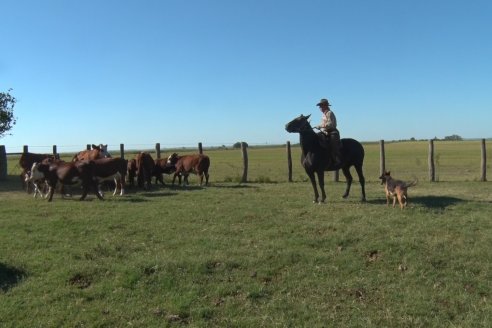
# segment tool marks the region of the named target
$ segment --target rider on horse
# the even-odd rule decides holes
[[[336,166],[340,165],[341,161],[340,150],[340,136],[339,132],[337,128],[337,123],[335,115],[331,110],[330,107],[331,106],[327,99],[322,98],[316,106],[319,106],[322,113],[322,119],[321,124],[315,127],[321,131],[318,134],[320,137],[322,147],[330,150],[330,153],[333,165]]]

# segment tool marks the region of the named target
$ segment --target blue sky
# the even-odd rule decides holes
[[[328,98],[336,115],[342,137],[351,137],[363,141],[434,138],[457,134],[465,138],[492,138],[492,22],[492,1],[453,0],[371,1],[362,0],[242,1],[220,0],[131,0],[127,1],[103,0],[68,1],[64,0],[0,0],[2,15],[0,22],[2,49],[0,53],[0,92],[9,90],[18,100],[14,111],[18,120],[10,135],[0,139],[9,152],[19,151],[25,143],[34,151],[48,151],[56,144],[59,150],[78,150],[88,143],[106,143],[116,150],[121,142],[133,149],[148,148],[160,141],[162,147],[194,146],[200,141],[205,146],[231,145],[240,140],[253,145],[298,142],[298,134],[289,134],[283,129],[286,123],[300,114],[312,114],[312,124],[319,124],[320,112],[315,105],[320,98]]]

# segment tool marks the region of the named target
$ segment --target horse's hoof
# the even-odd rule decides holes
[[[348,195],[346,194],[341,197],[344,199],[348,198]]]

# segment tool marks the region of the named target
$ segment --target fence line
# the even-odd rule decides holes
[[[429,142],[428,164],[429,168],[429,182],[436,182],[435,175],[435,171],[434,148],[434,141],[432,138]],[[486,176],[486,140],[481,138],[481,176],[480,181],[487,181]],[[380,140],[380,176],[385,172],[385,160],[386,158],[385,153],[384,140]],[[288,169],[288,176],[290,182],[292,175],[291,154],[291,147],[290,142],[287,142]],[[338,181],[338,177],[339,171],[335,170],[333,175],[334,181]]]
[[[435,174],[434,140],[430,139],[429,142],[428,158],[429,182],[436,182]],[[5,180],[7,177],[7,153],[4,145],[0,145],[0,180]],[[247,182],[248,172],[248,154],[247,150],[248,146],[246,142],[241,142],[241,149],[243,164],[243,172],[241,182]],[[481,168],[480,181],[487,181],[486,176],[486,170],[487,166],[486,157],[486,140],[481,138]],[[292,158],[291,145],[288,140],[286,144],[287,160],[287,171],[288,169],[287,181],[292,182]],[[382,175],[385,171],[385,163],[386,159],[384,139],[379,141],[380,149],[380,172]],[[157,158],[161,158],[161,148],[160,143],[155,143],[155,153]],[[124,144],[120,144],[120,157],[124,159],[125,149]],[[333,176],[333,181],[339,181],[339,171],[335,170]],[[203,147],[201,141],[198,144],[198,152],[203,155]],[[56,145],[52,145],[52,151],[54,155],[58,155],[58,150]],[[25,144],[23,147],[23,152],[26,153],[29,151],[29,147]],[[87,149],[91,148],[91,144],[87,144]],[[9,153],[9,155],[18,154],[23,154],[21,153]]]

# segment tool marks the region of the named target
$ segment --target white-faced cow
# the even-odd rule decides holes
[[[92,144],[92,149],[85,150],[81,151],[75,155],[72,159],[72,162],[84,160],[93,160],[101,158],[110,157],[111,157],[107,150],[107,143],[106,145],[100,144],[99,146]]]
[[[155,183],[156,185],[158,181],[159,182],[163,185],[165,185],[163,178],[163,174],[167,174],[168,175],[172,174],[175,170],[175,165],[171,164],[170,165],[169,159],[166,159],[160,158],[155,160],[154,170],[153,171],[153,175],[155,178]]]
[[[33,163],[29,169],[25,171],[24,177],[24,181],[29,189],[30,185],[34,185],[33,193],[33,197],[36,198],[38,194],[43,198],[48,197],[49,193],[49,186],[44,177],[40,179],[31,179],[31,175],[32,169],[37,163]],[[51,156],[44,158],[40,163],[50,165],[52,164],[65,162],[60,159]]]
[[[99,199],[103,200],[97,189],[97,183],[94,177],[94,171],[95,165],[94,161],[79,161],[77,162],[59,162],[50,164],[36,163],[33,165],[29,179],[31,181],[45,179],[49,187],[49,196],[48,201],[51,202],[53,197],[54,191],[58,182],[62,183],[64,185],[70,185],[81,184],[83,189],[82,195],[80,200],[84,200],[91,188]]]
[[[198,175],[200,179],[200,187],[203,183],[203,177],[205,177],[205,185],[208,185],[209,175],[208,171],[210,166],[210,160],[208,156],[202,154],[198,154],[179,156],[175,153],[168,157],[168,165],[175,165],[175,170],[172,183],[174,185],[176,177],[180,178],[179,179],[179,183],[181,184],[181,176],[185,177],[184,178],[184,184],[189,184],[188,179],[188,175],[191,173]]]
[[[26,178],[30,175],[30,172],[33,164],[37,162],[41,162],[46,159],[56,160],[59,157],[51,154],[41,154],[26,152],[24,152],[21,156],[19,160],[19,165],[22,169],[21,175],[20,175],[23,187],[29,194],[32,190],[31,185]],[[34,196],[36,196],[36,189],[34,189]]]

